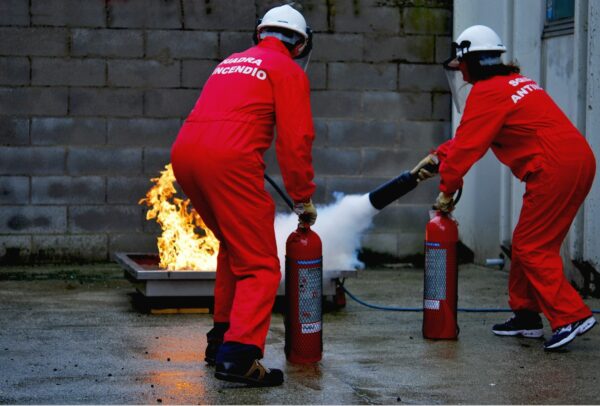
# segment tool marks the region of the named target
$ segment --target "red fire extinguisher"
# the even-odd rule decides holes
[[[286,358],[292,363],[312,363],[320,361],[322,356],[322,244],[319,236],[306,225],[302,225],[288,236],[286,247],[285,296],[286,303],[285,324],[285,348]]]
[[[457,222],[448,214],[438,210],[426,226],[425,249],[424,295],[423,310],[423,337],[431,339],[457,339],[459,332],[457,317],[458,261],[457,257],[458,227]],[[454,199],[456,203],[461,195]]]

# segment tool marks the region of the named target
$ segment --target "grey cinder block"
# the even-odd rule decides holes
[[[158,1],[136,0],[130,0],[126,1],[112,1],[108,3],[108,27],[131,28],[166,28],[171,29],[182,28],[181,9],[180,1]]]
[[[42,177],[31,177],[31,200],[33,204],[93,204],[95,203],[100,204],[105,202],[105,179],[98,176],[72,177],[67,176],[46,176]]]
[[[308,76],[311,90],[322,90],[327,88],[327,64],[318,62],[310,62],[306,72]]]
[[[330,175],[354,175],[359,173],[362,161],[361,156],[361,151],[357,149],[346,149],[329,147],[327,148],[313,148],[313,164],[315,172],[319,174],[319,176]]]
[[[25,118],[4,117],[0,117],[0,146],[7,146],[26,145],[30,143],[29,133],[30,129],[30,124],[29,119]]]
[[[402,91],[425,92],[449,92],[449,87],[447,77],[441,64],[399,64],[398,88]]]
[[[147,117],[177,117],[184,118],[188,116],[194,106],[196,101],[200,94],[200,89],[157,89],[146,91],[144,99],[145,103],[144,110]]]
[[[450,9],[418,7],[406,7],[403,11],[403,18],[404,32],[412,34],[450,34],[452,31],[452,13]]]
[[[183,11],[185,28],[190,29],[213,30],[246,30],[251,31],[254,27],[256,11],[254,2],[245,0],[230,0],[226,2],[218,1],[205,2],[193,0],[183,0]]]
[[[397,64],[376,64],[354,63],[330,63],[328,66],[329,70],[328,77],[328,87],[331,89],[354,90],[360,89],[383,90],[395,90],[397,78]]]
[[[88,206],[74,206],[69,209],[69,216],[68,223],[70,232],[77,233],[91,232],[93,233],[106,232],[110,233],[115,232],[140,232],[142,229],[142,208],[136,205],[132,206],[124,205],[93,205]]]
[[[394,36],[390,37],[379,35],[366,35],[364,41],[364,60],[371,62],[404,62],[427,63],[432,63],[434,59],[435,44],[433,36]]]
[[[25,85],[29,84],[30,70],[30,66],[29,59],[24,57],[0,57],[0,85],[8,85],[12,86],[19,85]]]
[[[253,46],[254,46],[252,39],[252,33],[247,31],[239,32],[226,31],[219,34],[220,38],[219,45],[219,55],[220,59],[224,59],[234,53],[241,52]]]
[[[133,119],[108,119],[108,145],[115,145],[144,146],[170,147],[174,141],[178,133],[181,126],[181,121],[177,119],[131,118]]]
[[[328,120],[329,145],[334,146],[360,147],[371,146],[378,146],[391,148],[395,148],[398,141],[398,127],[397,122],[376,120],[369,121],[361,120],[342,119],[338,120]]]
[[[126,30],[118,29],[74,29],[72,32],[71,55],[85,57],[142,57],[144,53],[143,35],[141,30],[134,30],[130,29]]]
[[[363,36],[356,34],[334,34],[316,33],[314,37],[315,46],[311,58],[317,61],[341,61],[350,62],[362,60],[363,46]]]
[[[0,212],[0,233],[17,234],[46,233],[59,234],[67,231],[67,224],[66,219],[67,211],[66,207],[56,206],[4,206]]]
[[[29,0],[3,0],[0,4],[0,25],[7,26],[28,26],[30,22],[29,7]]]
[[[392,149],[390,145],[390,148],[365,148],[363,151],[363,160],[364,158],[362,174],[368,176],[387,177],[391,178],[397,176],[405,170],[412,168],[411,164],[416,157],[412,156],[411,151],[403,149]]]
[[[202,88],[219,62],[212,60],[182,60],[182,87],[198,90]]]
[[[67,160],[67,170],[69,175],[101,175],[124,174],[135,175],[141,173],[141,148],[97,148],[75,147],[69,149]]]
[[[313,91],[311,94],[311,104],[313,115],[316,117],[338,117],[342,118],[347,117],[360,117],[362,108],[362,93],[354,91]]]
[[[101,145],[106,143],[106,120],[99,118],[79,118],[57,117],[40,117],[38,118],[32,118],[31,127],[31,137],[33,145]]]
[[[143,167],[144,167],[143,173],[148,175],[154,177],[160,176],[160,172],[164,170],[166,165],[170,162],[171,147],[167,148],[145,148],[144,151]]]
[[[28,204],[29,202],[30,192],[29,177],[23,176],[0,176],[0,204],[7,204],[11,205],[22,204]]]
[[[334,20],[336,33],[351,32],[355,33],[360,32],[378,32],[395,34],[400,32],[400,14],[397,7],[389,7],[380,5],[381,2],[366,2],[364,0],[357,2],[344,1],[340,4],[336,4]]]
[[[428,152],[447,140],[451,138],[451,127],[449,121],[404,121],[401,126],[401,138],[399,145],[405,148],[411,149],[420,154],[424,157]]]
[[[100,89],[90,88],[73,88],[70,93],[70,103],[69,108],[71,115],[78,116],[109,116],[118,117],[141,116],[143,109],[143,95],[141,91],[126,89],[112,89],[104,88]]]
[[[105,3],[100,1],[62,0],[54,0],[50,1],[44,0],[31,0],[31,8],[32,24],[37,25],[64,26],[85,27],[102,27],[106,25]]]
[[[66,56],[68,51],[68,33],[67,29],[61,28],[32,28],[0,27],[0,55],[46,56]]]
[[[106,62],[101,59],[79,59],[71,58],[67,59],[53,58],[32,58],[32,84],[39,86],[101,86],[105,84],[105,78]]]
[[[450,93],[435,93],[433,96],[433,119],[444,120],[450,120],[451,116],[451,107],[452,99]]]
[[[56,115],[58,116],[67,114],[68,94],[68,90],[64,88],[48,88],[20,87],[18,88],[0,88],[0,111],[6,115],[24,116],[33,115]]]
[[[443,63],[446,60],[451,56],[451,50],[452,36],[436,36],[436,49],[435,62],[439,64]]]
[[[131,177],[119,176],[117,177],[111,177],[107,179],[107,201],[112,204],[117,203],[128,204],[132,205],[138,203],[140,199],[144,198],[148,190],[155,185],[151,181],[150,176],[136,177]]]
[[[214,59],[218,57],[218,34],[213,32],[193,31],[175,31],[158,30],[147,32],[146,49],[146,56],[164,61],[169,61],[174,58]]]
[[[366,117],[377,119],[389,119],[426,120],[431,119],[431,95],[427,93],[408,93],[386,92],[365,92],[363,96],[364,109],[364,113]]]
[[[108,87],[120,87],[167,88],[180,87],[180,61],[168,64],[164,64],[155,60],[108,60]]]
[[[66,152],[64,148],[54,147],[34,147],[30,148],[16,147],[0,147],[0,175],[55,175],[64,174],[65,168],[65,158]]]

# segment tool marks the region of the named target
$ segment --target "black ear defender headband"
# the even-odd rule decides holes
[[[257,45],[259,41],[258,34],[258,26],[261,24],[262,20],[263,19],[259,18],[256,21],[254,31],[252,35],[252,40],[255,46],[256,45]]]
[[[313,45],[313,32],[311,28],[307,26],[306,31],[307,36],[306,45],[301,53],[293,59],[300,59],[305,57],[311,52]],[[262,23],[262,19],[258,18],[255,24],[255,28],[252,37],[252,39],[255,46],[259,43],[258,32],[258,26]]]

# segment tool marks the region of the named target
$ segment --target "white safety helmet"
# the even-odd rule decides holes
[[[290,51],[295,61],[302,69],[306,71],[310,59],[312,48],[312,31],[301,13],[289,5],[285,5],[272,8],[266,12],[263,18],[258,20],[254,35],[254,41],[256,44],[261,40],[268,36],[274,37],[294,47]],[[268,30],[273,27],[276,30]]]
[[[506,48],[503,44],[501,39],[493,29],[483,25],[474,25],[464,30],[458,37],[456,41],[452,44],[458,58],[462,58],[466,54],[472,52],[480,52],[485,51],[502,53],[506,52]]]
[[[305,20],[301,13],[289,5],[282,5],[284,6],[275,7],[269,10],[264,16],[257,27],[257,31],[261,31],[264,27],[275,27],[282,28],[293,31],[308,39],[307,29],[307,25]]]

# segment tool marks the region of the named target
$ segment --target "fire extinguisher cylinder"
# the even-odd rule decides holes
[[[286,245],[285,300],[286,307],[285,318],[285,348],[286,358],[293,363],[312,363],[320,361],[322,357],[322,282],[323,278],[322,263],[322,244],[319,236],[307,225],[303,225],[289,235]]]
[[[457,339],[459,331],[457,320],[458,263],[457,258],[458,226],[455,220],[448,214],[437,211],[426,226],[425,251],[424,291],[423,312],[423,337],[431,339]]]

